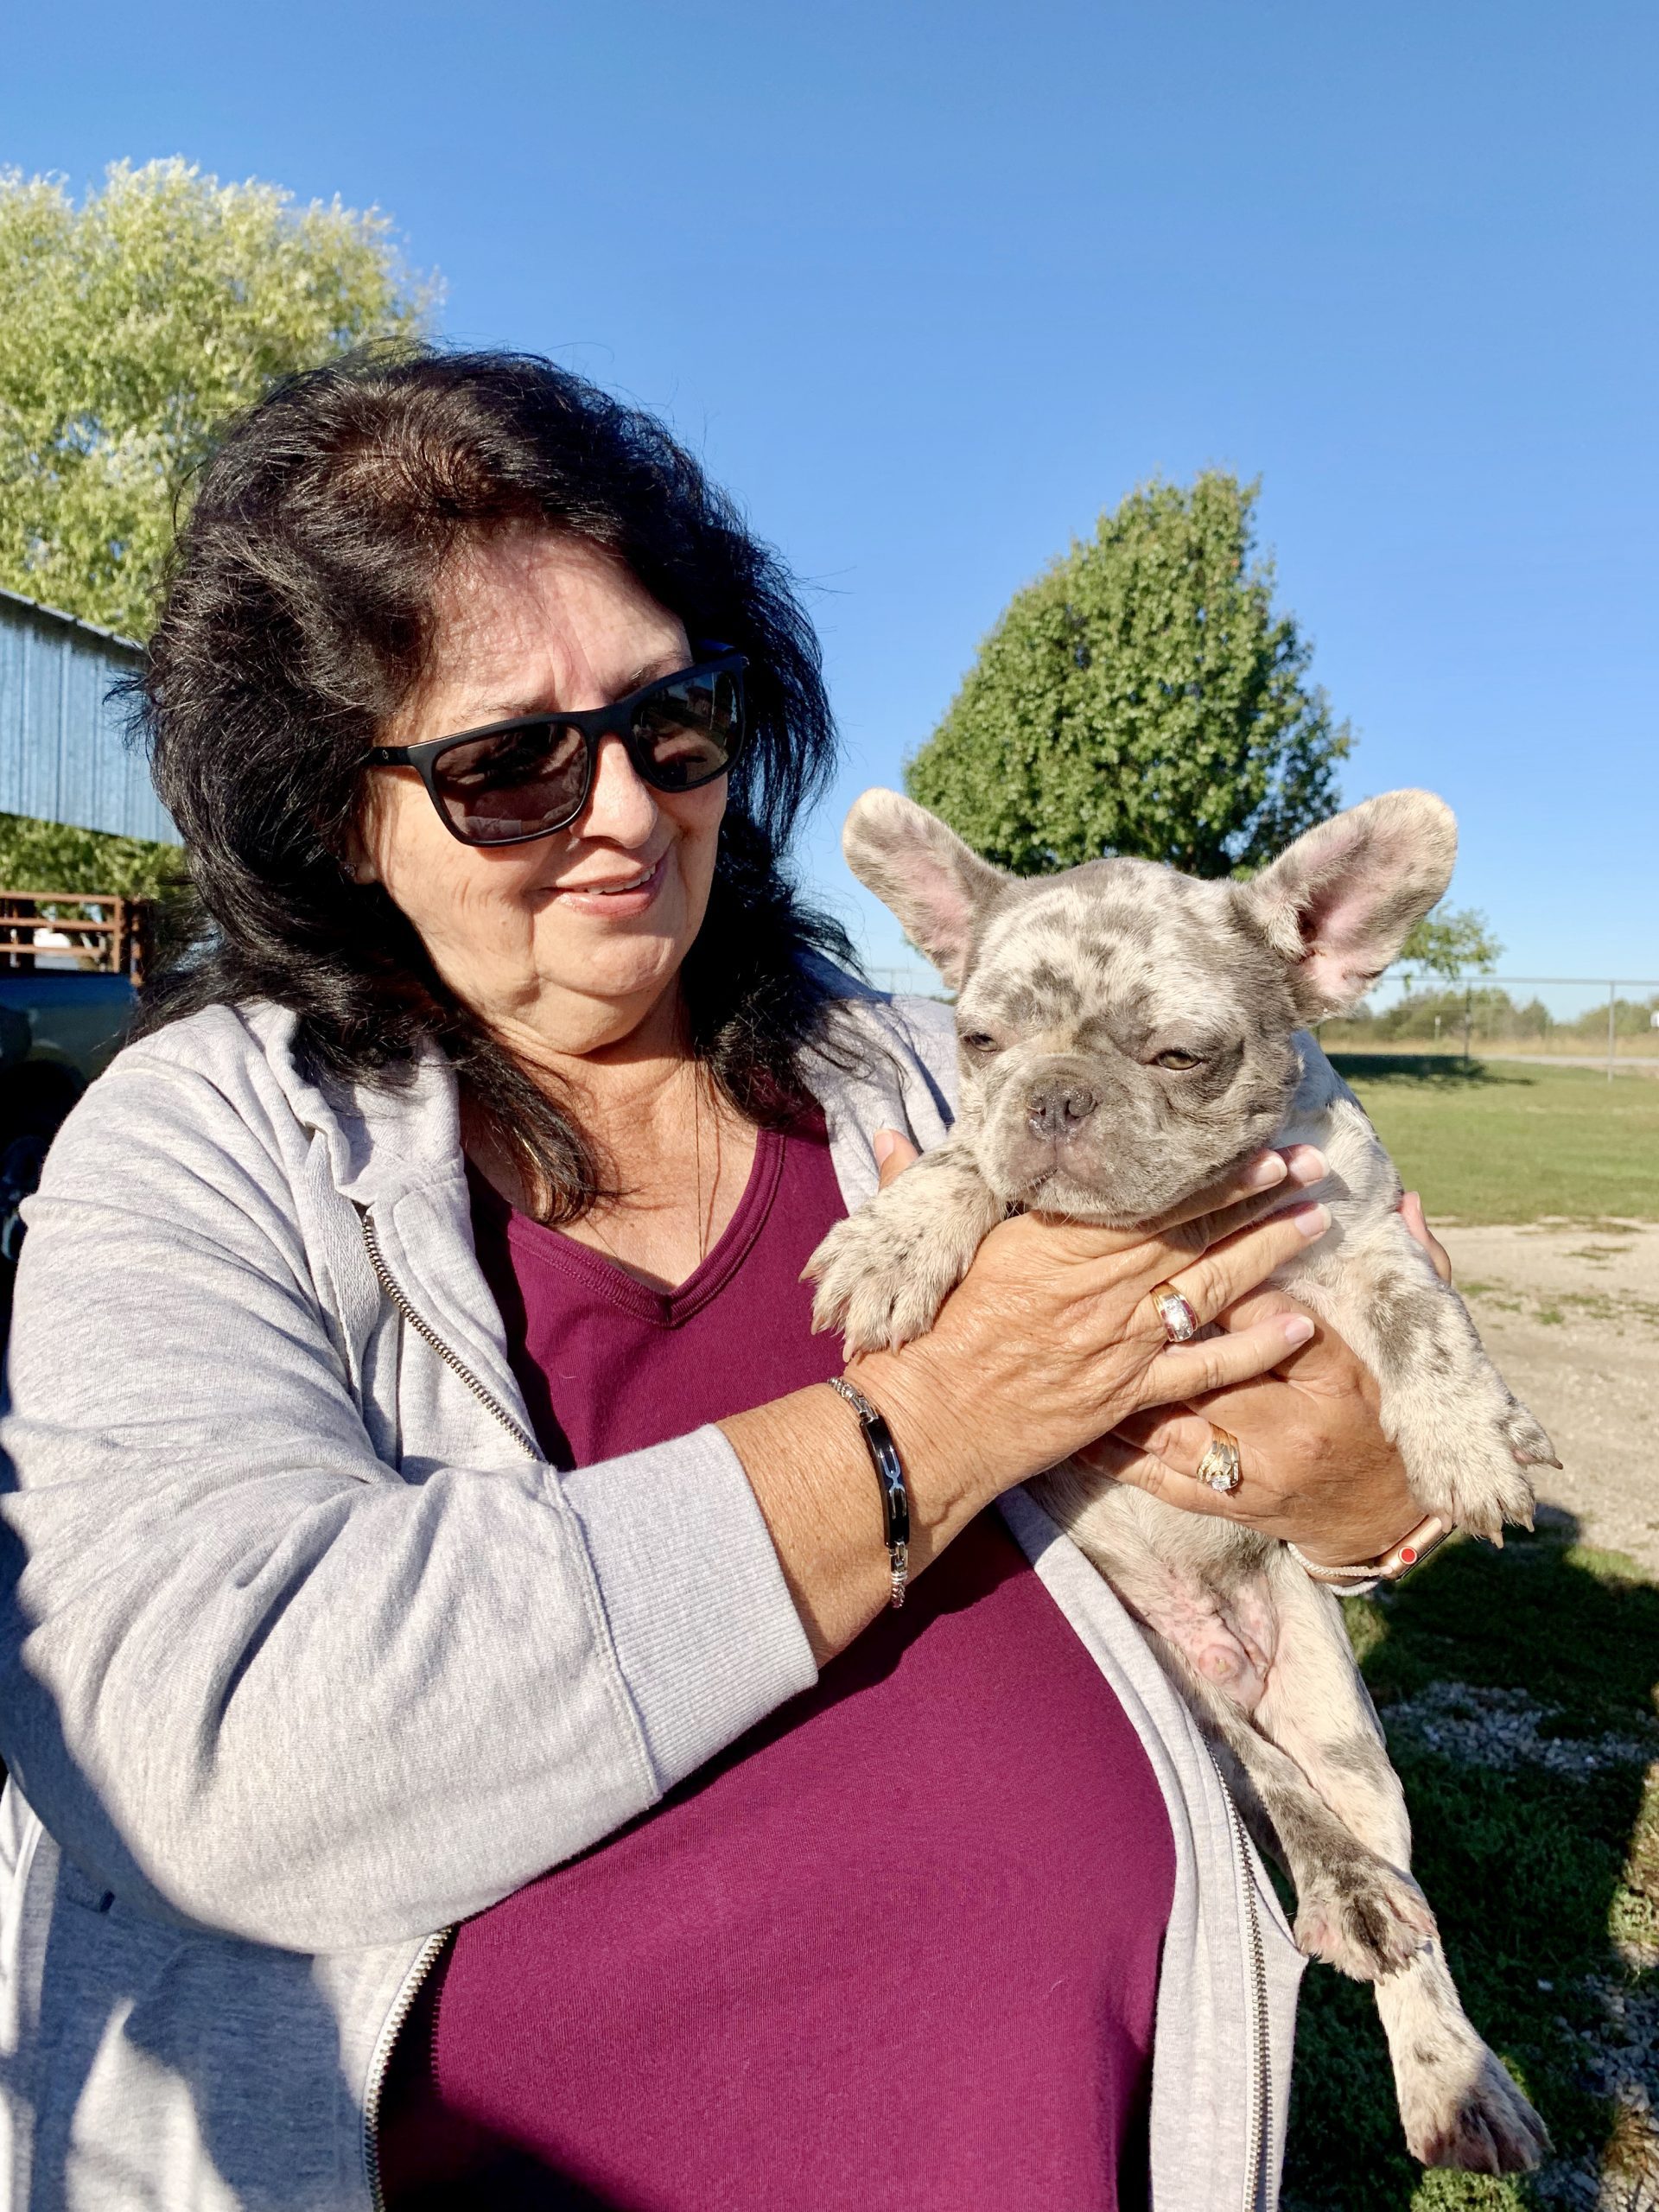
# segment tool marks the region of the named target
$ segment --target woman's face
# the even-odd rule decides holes
[[[570,828],[532,842],[493,849],[464,845],[447,830],[413,769],[373,768],[355,857],[363,880],[378,879],[420,934],[441,977],[508,1046],[531,1058],[598,1052],[629,1038],[652,1014],[672,1012],[674,978],[704,918],[727,792],[726,778],[681,795],[656,792],[638,779],[621,741],[603,738],[588,803]],[[383,735],[385,743],[415,743],[529,713],[601,707],[692,662],[686,631],[618,560],[579,538],[521,528],[504,532],[467,551],[440,587],[432,673]]]

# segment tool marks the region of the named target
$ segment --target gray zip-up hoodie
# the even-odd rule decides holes
[[[289,1015],[226,1007],[203,1013],[124,1052],[65,1125],[29,1214],[0,1442],[0,1746],[13,1776],[0,1802],[0,2202],[11,2212],[370,2212],[378,2096],[391,2041],[445,1929],[614,1830],[815,1678],[810,1654],[742,1467],[716,1428],[562,1477],[537,1452],[472,1241],[454,1077],[435,1054],[399,1090],[330,1096],[296,1068]],[[1016,1492],[1003,1510],[1045,1583],[1117,1692],[1146,1745],[1170,1809],[1178,1870],[1157,2011],[1152,2130],[1154,2212],[1258,2212],[1275,2201],[1300,1956],[1200,1738],[1111,1593],[1031,1501]],[[848,1205],[874,1190],[874,1131],[893,1125],[927,1146],[947,1127],[955,1054],[943,1008],[880,1000],[848,981],[840,1047],[812,1067]]]

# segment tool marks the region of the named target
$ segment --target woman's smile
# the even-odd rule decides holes
[[[556,884],[548,887],[546,897],[557,899],[567,911],[597,914],[607,919],[630,918],[647,912],[655,904],[667,874],[668,852],[664,850],[654,861],[626,875],[598,876],[567,884]]]

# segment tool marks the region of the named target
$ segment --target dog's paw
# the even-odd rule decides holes
[[[804,1275],[817,1283],[813,1308],[814,1331],[842,1332],[848,1357],[878,1349],[894,1349],[927,1332],[954,1282],[902,1238],[874,1207],[837,1224],[812,1255]]]
[[[1357,1851],[1353,1858],[1325,1868],[1300,1891],[1294,1931],[1300,1948],[1308,1956],[1327,1962],[1357,1980],[1372,1981],[1393,1973],[1410,1961],[1435,1935],[1436,1924],[1432,1910],[1416,1882],[1369,1852]]]
[[[1421,2164],[1496,2176],[1535,2171],[1551,2146],[1543,2122],[1493,2053],[1476,2037],[1470,2043],[1436,2039],[1414,2045],[1395,2082],[1408,2148]]]
[[[1446,1438],[1438,1458],[1441,1471],[1437,1477],[1412,1470],[1414,1488],[1427,1504],[1473,1535],[1499,1542],[1505,1525],[1533,1528],[1536,1497],[1529,1470],[1539,1465],[1560,1466],[1549,1439],[1530,1412],[1510,1394],[1493,1371],[1491,1388],[1476,1403],[1462,1408],[1458,1435]]]
[[[953,1152],[949,1143],[926,1156],[855,1213],[832,1228],[809,1261],[803,1279],[815,1281],[814,1328],[843,1332],[848,1354],[898,1347],[930,1330],[941,1306],[972,1262],[980,1243],[1002,1212],[965,1149]]]
[[[1549,1437],[1527,1407],[1512,1398],[1501,1427],[1516,1465],[1523,1468],[1543,1465],[1560,1471],[1561,1464]]]

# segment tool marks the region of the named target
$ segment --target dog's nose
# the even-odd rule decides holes
[[[1027,1121],[1033,1134],[1039,1138],[1063,1141],[1071,1139],[1096,1111],[1099,1102],[1096,1092],[1080,1082],[1049,1084],[1033,1091],[1027,1099]]]

